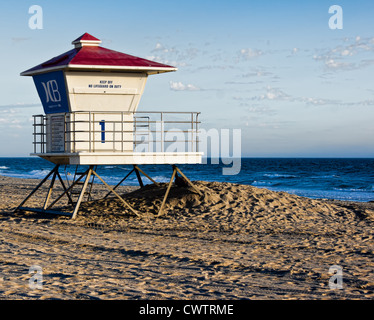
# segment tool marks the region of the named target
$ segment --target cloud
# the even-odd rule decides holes
[[[159,50],[164,51],[164,47],[161,43],[157,42],[155,47],[152,51],[152,52],[161,51]]]
[[[200,91],[201,89],[195,86],[196,85],[188,84],[183,84],[182,82],[178,82],[170,81],[170,89],[174,91]]]
[[[293,48],[292,49],[286,57],[289,58],[293,57],[299,54],[300,52],[300,48],[295,47]],[[302,50],[303,52],[307,52],[309,50]]]
[[[227,81],[223,84],[232,85],[254,85],[259,84],[264,82],[262,81]]]
[[[188,65],[188,61],[195,59],[198,55],[200,51],[196,48],[191,46],[187,47],[188,48],[179,49],[175,47],[170,47],[166,46],[160,42],[157,42],[155,46],[151,51],[151,55],[145,57],[150,60],[156,61],[162,63],[179,67],[183,67]]]
[[[374,99],[369,99],[351,102],[348,102],[335,99],[330,99],[315,97],[302,97],[292,96],[286,93],[280,89],[267,86],[264,93],[257,96],[252,97],[248,100],[255,101],[281,101],[296,102],[303,103],[307,105],[318,106],[330,105],[347,106],[374,106]]]
[[[259,69],[255,69],[252,71],[242,75],[242,77],[246,78],[251,77],[260,77],[273,76],[274,74],[270,72],[263,70]]]
[[[273,82],[279,81],[280,77],[272,72],[267,71],[266,68],[255,68],[248,72],[241,75],[244,78],[255,78],[259,79],[256,81],[260,82],[260,78],[261,80],[267,78],[269,78],[267,80],[268,82],[270,78]]]
[[[291,54],[297,54],[299,52],[299,48],[294,47],[291,52]]]
[[[238,61],[246,61],[254,59],[263,55],[264,53],[264,52],[258,49],[246,48],[242,48],[238,53]]]
[[[164,57],[160,56],[152,55],[150,56],[146,56],[146,59],[153,61],[159,62],[160,63],[177,67],[183,67],[188,65],[186,63],[174,60],[169,60]]]
[[[334,104],[338,104],[338,100],[325,99],[321,98],[305,97],[298,97],[292,96],[288,94],[282,90],[278,88],[275,88],[268,86],[265,89],[265,93],[262,94],[258,96],[252,97],[251,100],[264,101],[264,100],[273,101],[279,101],[298,102],[302,102],[309,105],[319,105]]]
[[[0,105],[0,109],[12,109],[25,108],[29,108],[41,106],[41,104],[39,103],[16,103],[14,104]]]
[[[358,36],[354,38],[347,38],[343,39],[344,43],[333,48],[325,50],[322,52],[313,56],[313,59],[324,64],[325,69],[332,71],[336,71],[351,70],[363,68],[368,66],[372,64],[371,60],[360,59],[360,55],[366,53],[374,52],[374,38],[362,38]]]
[[[41,103],[16,103],[14,104],[0,105],[0,131],[9,134],[9,129],[16,130],[24,129],[28,130],[31,128],[30,123],[30,117],[32,112],[33,112],[31,108],[36,108],[36,107],[40,108],[40,113],[42,110]]]
[[[162,43],[158,42],[157,42],[154,49],[150,52],[163,53],[175,53],[179,51],[174,47],[170,48],[165,47]]]
[[[261,115],[272,116],[277,114],[276,110],[270,108],[265,106],[250,106],[245,109],[248,113],[253,114]],[[247,103],[241,103],[241,105],[247,105]]]
[[[260,95],[260,96],[255,97],[255,100],[267,100],[286,101],[293,101],[293,98],[289,95],[278,88],[274,88],[269,86],[266,87],[266,91],[265,93]]]

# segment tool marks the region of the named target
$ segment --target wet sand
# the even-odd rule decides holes
[[[13,213],[14,208],[26,197],[39,181],[4,177],[0,177],[0,299],[228,299],[299,299],[303,300],[336,299],[374,299],[373,249],[374,203],[357,203],[308,199],[283,192],[275,192],[246,185],[198,181],[194,183],[204,195],[200,196],[189,188],[173,186],[162,217],[157,218],[152,215],[160,205],[166,188],[166,184],[150,185],[142,189],[121,186],[118,191],[142,216],[138,217],[128,211],[118,199],[112,198],[84,202],[76,219],[72,221],[69,217],[23,212]],[[342,268],[342,289],[331,289],[328,284],[331,277],[329,270],[334,264]],[[29,288],[30,266],[42,267],[42,289]],[[46,197],[41,192],[28,200],[27,206],[41,205]],[[95,186],[93,197],[99,199],[108,192],[103,186]]]

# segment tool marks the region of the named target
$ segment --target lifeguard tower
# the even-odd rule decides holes
[[[138,107],[148,76],[161,73],[176,71],[177,68],[104,48],[100,46],[101,41],[87,33],[72,42],[75,48],[21,73],[22,76],[32,76],[45,113],[34,116],[33,126],[34,150],[31,155],[38,156],[56,164],[54,168],[25,199],[16,210],[61,214],[76,217],[81,203],[87,193],[92,187],[94,177],[98,178],[105,186],[121,200],[126,208],[139,215],[115,190],[129,175],[125,176],[116,186],[111,187],[100,177],[96,170],[98,165],[133,165],[131,173],[135,172],[141,188],[143,184],[140,173],[156,184],[139,166],[150,164],[171,164],[173,171],[163,201],[158,211],[160,216],[174,179],[180,174],[183,180],[193,187],[196,192],[201,193],[176,165],[201,163],[203,154],[198,151],[199,142],[198,138],[199,112],[153,112],[137,111]],[[42,208],[31,208],[23,205],[49,178],[51,182]],[[89,166],[84,172],[78,173],[78,168],[70,186],[65,184],[59,172],[60,165]],[[66,212],[51,209],[65,195],[74,207],[73,212]],[[56,180],[60,181],[64,191],[49,205],[50,197]],[[78,199],[73,200],[72,192],[77,186],[81,186]]]

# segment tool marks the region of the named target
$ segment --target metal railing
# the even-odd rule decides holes
[[[34,115],[33,118],[33,145],[34,153],[45,153],[46,151],[46,117],[43,115]]]
[[[122,112],[110,112],[84,111],[60,114],[34,115],[33,131],[34,141],[34,153],[73,153],[82,151],[91,152],[124,152],[128,151],[143,152],[199,152],[199,112]]]

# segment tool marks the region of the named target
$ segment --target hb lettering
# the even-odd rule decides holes
[[[61,96],[58,90],[58,85],[56,80],[51,80],[45,83],[43,82],[40,83],[43,85],[46,95],[46,103],[50,102],[48,101],[55,102],[60,102],[61,100]]]

